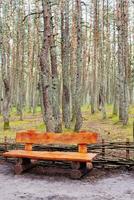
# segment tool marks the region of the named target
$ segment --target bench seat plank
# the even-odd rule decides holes
[[[42,151],[44,152],[38,151],[34,151],[18,150],[14,150],[4,153],[4,157],[22,158],[28,158],[38,160],[51,160],[60,161],[58,160],[67,161],[72,161],[87,162],[91,162],[93,159],[97,154],[93,153],[87,153],[71,152],[54,152]]]

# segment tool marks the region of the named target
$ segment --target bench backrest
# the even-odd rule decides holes
[[[29,131],[22,131],[17,133],[16,136],[16,141],[17,143],[21,143],[25,144],[25,150],[32,150],[32,145],[35,144],[55,144],[72,145],[78,145],[79,149],[79,152],[87,152],[87,144],[96,143],[97,141],[97,133],[91,132],[85,132],[85,131],[77,133],[38,133],[37,131],[31,130],[27,130]]]

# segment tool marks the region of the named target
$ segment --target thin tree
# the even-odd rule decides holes
[[[119,118],[123,123],[125,126],[128,122],[128,60],[129,56],[128,39],[128,0],[118,0],[117,3],[117,21],[118,39],[118,59],[119,77]]]
[[[79,131],[82,125],[83,120],[82,117],[81,109],[82,99],[81,95],[82,91],[82,60],[82,25],[81,18],[82,20],[82,15],[81,0],[76,0],[76,16],[77,32],[77,48],[76,52],[77,54],[76,59],[77,57],[77,62],[76,79],[76,86],[75,101],[75,105],[76,119],[74,131]]]

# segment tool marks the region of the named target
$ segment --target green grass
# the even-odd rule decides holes
[[[134,116],[134,106],[129,107],[129,118],[128,125],[124,126],[123,126],[121,122],[119,122],[118,116],[113,115],[112,112],[113,108],[111,104],[106,106],[107,117],[104,121],[102,118],[102,113],[99,111],[92,115],[91,114],[90,109],[91,111],[91,106],[89,105],[86,105],[82,106],[83,119],[84,121],[82,129],[87,130],[98,130],[102,137],[107,138],[105,139],[113,141],[120,140],[125,140],[128,136],[132,141],[132,135]],[[23,115],[24,119],[23,121],[19,121],[19,117],[16,113],[16,108],[12,108],[10,120],[10,130],[6,131],[3,130],[3,120],[1,115],[0,118],[0,137],[7,136],[13,138],[15,137],[16,132],[22,130],[35,129],[41,132],[45,131],[45,126],[43,120],[42,121],[41,108],[39,107],[36,108],[36,112],[35,114],[29,113],[28,109],[26,107]],[[65,129],[63,125],[63,132],[72,132],[74,127],[73,123],[70,129]],[[109,135],[107,134],[110,133]]]
[[[45,127],[44,122],[42,123],[36,124],[38,125],[34,128],[40,131],[44,131],[45,129]]]
[[[102,119],[102,113],[98,111],[95,114],[91,115],[90,110],[90,106],[86,105],[85,104],[82,108],[84,120],[84,129],[89,130],[93,123],[96,131],[97,129],[103,138],[111,141],[124,140],[125,142],[126,138],[129,138],[132,142],[133,138],[133,130],[134,112],[134,106],[130,106],[129,109],[129,118],[128,125],[124,126],[122,124],[119,120],[119,117],[115,115],[114,116],[112,112],[113,110],[113,106],[111,105],[107,105],[106,108],[107,117],[104,121],[104,119]],[[89,122],[89,126],[88,124]]]

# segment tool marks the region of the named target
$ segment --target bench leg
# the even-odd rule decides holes
[[[15,166],[15,174],[19,175],[20,174],[25,171],[33,167],[33,164],[32,164],[30,159],[28,158],[21,158],[23,159],[18,159],[18,160]]]
[[[93,166],[91,162],[72,162],[71,165],[72,169],[70,175],[72,179],[79,179],[83,176],[87,174],[93,167]]]
[[[76,162],[72,161],[71,164],[71,168],[76,170],[85,168],[89,168],[87,166],[87,162],[78,162],[74,161]]]
[[[87,169],[92,170],[93,169],[93,165],[92,162],[87,162],[86,165]]]

